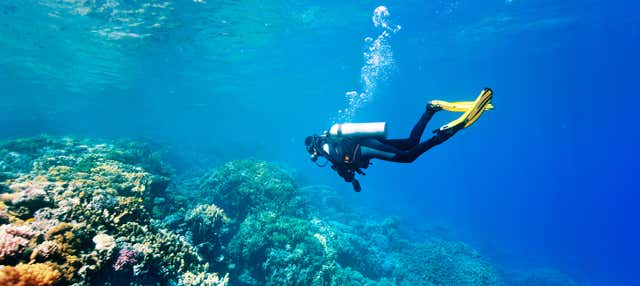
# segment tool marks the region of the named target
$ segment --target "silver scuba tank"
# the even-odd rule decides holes
[[[387,135],[386,122],[369,122],[367,123],[341,123],[335,124],[330,128],[328,132],[330,136],[343,136],[357,138],[365,138],[369,137],[386,138]]]

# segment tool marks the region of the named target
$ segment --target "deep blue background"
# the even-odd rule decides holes
[[[294,167],[305,184],[325,184],[344,190],[344,199],[385,214],[401,215],[407,225],[440,224],[493,260],[507,267],[556,267],[573,275],[585,285],[640,285],[636,270],[640,254],[638,164],[639,129],[635,124],[640,78],[640,7],[632,1],[610,4],[603,1],[516,1],[361,2],[357,3],[249,2],[256,9],[217,7],[214,3],[175,3],[163,27],[146,39],[86,40],[93,25],[106,23],[100,16],[67,18],[67,24],[46,16],[47,8],[30,3],[11,8],[12,4],[2,4],[0,60],[0,136],[7,138],[44,133],[83,136],[150,138],[185,154],[202,151],[222,161],[250,156],[278,161]],[[387,4],[393,21],[404,28],[390,39],[396,67],[355,120],[388,120],[391,137],[405,137],[430,99],[471,100],[485,85],[495,89],[494,109],[472,126],[410,165],[376,162],[361,181],[365,191],[356,195],[328,169],[319,169],[308,161],[301,142],[305,136],[328,128],[336,111],[344,106],[344,91],[361,89],[359,78],[365,37],[379,34],[370,21],[374,7]],[[456,115],[439,113],[427,130],[432,130]],[[218,10],[231,11],[221,16]]]

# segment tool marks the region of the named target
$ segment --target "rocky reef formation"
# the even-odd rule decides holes
[[[148,285],[173,281],[183,285],[225,285],[227,277],[209,271],[209,266],[185,238],[153,222],[151,211],[157,199],[162,197],[172,172],[164,165],[145,144],[130,142],[99,142],[66,138],[38,137],[4,142],[0,146],[0,171],[3,175],[0,198],[0,285],[127,285]]]
[[[149,145],[137,142],[84,140],[67,138],[37,137],[0,143],[0,285],[327,285],[504,285],[504,279],[491,263],[468,245],[435,236],[419,241],[413,241],[403,234],[399,218],[383,218],[346,208],[334,190],[320,187],[300,187],[286,169],[272,163],[252,159],[233,161],[209,170],[176,174]],[[518,277],[518,285],[532,285],[544,275]]]

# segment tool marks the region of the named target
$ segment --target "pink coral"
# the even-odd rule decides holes
[[[2,225],[0,228],[0,262],[4,261],[9,258],[14,257],[17,255],[22,253],[24,249],[28,244],[30,240],[35,234],[29,227],[25,226],[6,225]]]
[[[34,212],[42,208],[53,206],[53,201],[48,194],[43,183],[27,181],[28,182],[16,183],[12,184],[10,188],[14,193],[8,193],[0,194],[0,201],[4,202],[9,208],[14,211],[14,215],[22,219],[32,218]]]
[[[39,258],[45,260],[49,258],[53,255],[57,253],[59,248],[57,243],[52,241],[44,241],[44,242],[34,248],[32,255],[32,259]]]
[[[10,186],[10,189],[14,190],[13,197],[7,197],[12,199],[11,203],[15,205],[25,202],[34,201],[48,201],[49,199],[47,193],[44,188],[43,184],[35,182],[27,182],[23,183],[18,183]]]
[[[119,255],[114,265],[114,270],[118,271],[122,270],[126,267],[130,266],[136,263],[138,254],[135,250],[131,249],[132,248],[125,247],[120,250]]]
[[[29,226],[23,225],[25,226],[7,225],[3,225],[0,229],[4,231],[5,233],[19,237],[30,239],[32,237],[36,234]]]

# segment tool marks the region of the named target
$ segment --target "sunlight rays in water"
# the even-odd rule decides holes
[[[49,89],[77,93],[88,93],[105,88],[127,90],[135,86],[149,68],[154,73],[172,72],[189,79],[222,81],[231,77],[230,81],[242,81],[256,71],[240,71],[236,76],[233,67],[240,63],[262,60],[259,56],[267,50],[271,53],[277,53],[277,41],[291,30],[322,26],[338,18],[336,12],[314,6],[302,5],[288,0],[264,1],[194,1],[179,2],[168,0],[129,1],[119,0],[28,0],[18,3],[14,2],[0,3],[0,32],[4,35],[0,40],[0,70],[6,71],[14,80],[23,81]],[[156,67],[158,60],[181,63],[190,58],[198,58],[197,62],[186,64],[202,66],[202,69],[176,69],[164,71]],[[196,71],[218,69],[222,66],[230,68],[227,75],[214,75]]]
[[[106,87],[115,87],[127,88],[138,71],[130,57],[135,49],[127,48],[140,44],[135,42],[115,41],[122,40],[140,39],[152,32],[140,28],[141,19],[127,16],[131,10],[113,10],[117,7],[123,8],[114,1],[99,2],[93,1],[41,1],[24,1],[19,4],[11,3],[0,4],[5,24],[0,26],[0,31],[4,35],[0,40],[0,66],[17,80],[25,80],[33,84],[56,90],[83,93]],[[134,11],[149,11],[143,6]]]

